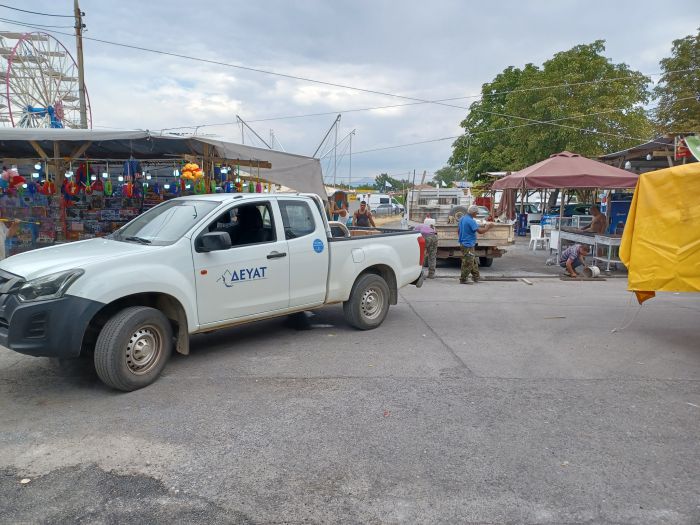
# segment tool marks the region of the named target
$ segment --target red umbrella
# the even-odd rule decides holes
[[[598,188],[605,189],[632,188],[636,186],[638,175],[629,172],[567,151],[552,155],[547,159],[500,179],[493,183],[493,189],[501,190],[506,189],[587,189]]]

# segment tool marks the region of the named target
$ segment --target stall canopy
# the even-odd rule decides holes
[[[288,187],[300,192],[314,193],[326,199],[321,166],[318,159],[228,142],[215,137],[192,135],[178,135],[155,133],[147,131],[121,131],[0,128],[0,155],[5,161],[41,158],[48,161],[59,158],[64,160],[93,159],[125,160],[129,159],[168,160],[174,161],[188,156],[204,158],[217,162],[247,166],[259,171],[259,176],[266,181]]]
[[[604,189],[633,188],[637,184],[638,175],[626,171],[567,151],[563,151],[533,165],[513,173],[494,182],[492,188],[496,190],[513,189],[584,189],[599,188]]]
[[[628,289],[635,292],[640,303],[654,296],[654,291],[700,292],[700,163],[693,163],[642,174],[634,194],[621,243],[620,258],[628,269]]]

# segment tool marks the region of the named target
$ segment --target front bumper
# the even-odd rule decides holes
[[[59,357],[63,358],[78,357],[81,351],[83,336],[87,327],[94,316],[104,305],[94,301],[69,295],[53,300],[23,303],[18,300],[16,294],[0,294],[0,345],[22,354],[34,356]]]

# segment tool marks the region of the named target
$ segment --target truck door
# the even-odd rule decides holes
[[[321,304],[325,301],[329,260],[328,245],[325,227],[317,210],[313,208],[307,199],[288,199],[280,198],[278,201],[290,258],[290,307],[309,305],[310,306]]]
[[[278,210],[272,200],[245,201],[232,207],[210,224],[200,234],[212,231],[226,231],[231,237],[232,247],[227,250],[208,252],[198,252],[193,246],[193,252],[199,321],[200,325],[219,322],[284,309],[289,306],[289,269],[290,260]]]

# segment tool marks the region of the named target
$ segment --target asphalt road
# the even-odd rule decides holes
[[[698,524],[700,518],[700,295],[662,294],[640,308],[633,303],[622,279],[568,283],[552,278],[460,286],[450,277],[403,289],[400,302],[377,331],[359,332],[346,327],[338,305],[316,312],[311,331],[294,331],[277,319],[195,338],[191,356],[175,356],[155,385],[134,393],[115,393],[102,385],[88,367],[62,367],[45,359],[27,358],[0,348],[0,521],[4,523],[547,523]]]

